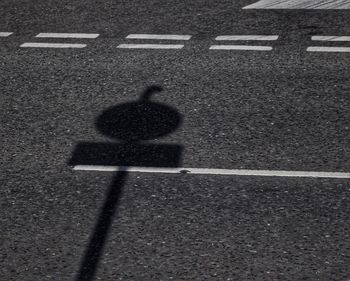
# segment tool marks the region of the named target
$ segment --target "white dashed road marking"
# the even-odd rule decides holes
[[[261,0],[245,7],[242,9],[341,9],[350,9],[350,0]]]
[[[98,37],[99,35],[100,34],[86,33],[40,33],[34,37],[43,38],[79,38],[90,39],[94,39]]]
[[[278,40],[279,35],[221,35],[214,38],[217,41],[254,41],[269,41],[269,42]],[[146,40],[170,40],[187,41],[191,39],[191,35],[158,34],[130,34],[125,38],[133,40],[137,39]],[[248,51],[269,51],[273,50],[273,46],[251,45],[229,44],[230,45],[219,44],[210,46],[209,50],[225,50]],[[116,46],[120,49],[180,49],[184,48],[185,44],[171,44],[157,43],[153,44],[135,43],[126,43]],[[95,33],[40,33],[35,36],[37,38],[56,38],[67,39],[71,38],[80,39],[96,39],[101,34]],[[87,44],[67,43],[27,42],[19,46],[23,48],[85,48]],[[309,46],[306,50],[309,52],[337,52],[346,53],[350,52],[350,47],[340,46]],[[326,42],[350,42],[350,36],[326,36],[316,35],[311,37],[311,41]],[[13,32],[0,32],[0,37],[5,37],[10,36]]]
[[[315,46],[311,46],[313,47],[308,47],[307,50],[309,52],[350,52],[350,47],[327,47]]]
[[[130,34],[125,38],[128,39],[138,39],[159,40],[188,40],[192,37],[189,35],[183,35],[161,34]],[[181,49],[185,46],[182,44],[121,44],[117,46],[117,48],[128,49]]]
[[[214,39],[217,41],[273,41],[277,40],[279,36],[277,35],[226,35],[222,36],[218,36]],[[260,51],[271,51],[273,48],[270,46],[266,46],[246,45],[212,45],[209,50],[239,50]]]
[[[307,48],[308,53],[309,52],[340,52],[344,53],[346,52],[350,52],[350,47],[346,47],[340,46],[341,47],[329,46],[311,46]],[[313,41],[317,41],[322,42],[320,41],[327,42],[350,42],[350,36],[312,36],[311,39]]]
[[[311,40],[316,41],[334,41],[345,42],[349,42],[350,40],[350,36],[313,36],[312,35]]]
[[[279,36],[277,35],[229,35],[225,36],[219,36],[215,38],[215,40],[220,41],[225,41],[223,40],[232,41],[247,40],[266,41],[272,41],[277,40]]]
[[[96,33],[40,33],[35,36],[37,38],[58,38],[65,39],[69,38],[82,39],[94,39],[96,38],[100,35]],[[65,43],[55,43],[35,42],[28,42],[23,44],[19,47],[34,48],[85,48],[87,44]]]
[[[279,177],[296,177],[319,178],[339,178],[350,179],[350,173],[342,172],[326,172],[304,171],[293,171],[271,170],[257,170],[235,169],[221,169],[199,168],[169,168],[147,167],[114,166],[105,166],[83,165],[78,165],[73,167],[74,170],[87,171],[100,171],[105,172],[126,171],[131,172],[154,173],[170,173],[175,174],[179,173],[188,174],[219,175],[242,176],[256,176]]]
[[[20,46],[20,47],[31,48],[82,48],[86,47],[86,44],[72,44],[54,43],[25,43]]]
[[[259,46],[241,45],[214,45],[210,47],[210,50],[243,50],[260,51],[271,51],[273,48],[269,46]]]
[[[144,39],[163,40],[190,40],[191,36],[192,35],[178,35],[162,34],[164,35],[158,34],[131,34],[127,36],[126,39]]]
[[[121,44],[117,46],[117,48],[128,49],[180,49],[184,47],[184,45],[170,44]]]
[[[0,37],[7,37],[11,35],[12,34],[14,33],[11,32],[0,32]]]

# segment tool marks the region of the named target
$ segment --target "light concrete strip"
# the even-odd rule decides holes
[[[271,170],[258,170],[236,169],[221,169],[199,168],[170,168],[148,167],[140,167],[118,166],[105,166],[83,165],[78,165],[73,167],[74,170],[87,171],[115,172],[118,171],[139,172],[146,173],[168,173],[175,174],[179,173],[186,174],[219,175],[236,176],[255,176],[278,177],[295,177],[318,178],[337,178],[350,179],[350,173],[342,172],[326,172],[304,171],[293,171]]]
[[[247,40],[266,41],[272,41],[277,40],[279,36],[277,35],[229,35],[225,36],[219,36],[215,38],[215,40],[220,41],[226,41],[224,40],[231,41]]]
[[[346,42],[350,41],[350,36],[313,36],[312,35],[311,40],[316,41],[341,41]]]
[[[191,36],[189,35],[181,35],[159,34],[131,34],[127,36],[126,39],[145,39],[162,40],[190,40]]]
[[[308,47],[307,50],[309,52],[350,52],[350,47],[327,47],[315,46],[311,46],[313,47]]]
[[[241,45],[214,45],[210,47],[210,50],[243,50],[260,51],[271,51],[273,48],[269,46],[259,46]]]
[[[168,44],[121,44],[117,46],[117,48],[128,49],[180,49],[184,47],[184,45]]]
[[[346,9],[350,9],[350,0],[261,0],[249,5],[244,7],[243,9],[339,9],[341,10]]]
[[[7,37],[11,35],[12,34],[14,33],[11,32],[0,32],[0,37]]]
[[[41,38],[76,38],[93,39],[98,37],[99,35],[100,34],[80,33],[40,33],[34,37]]]
[[[21,45],[20,46],[20,47],[31,48],[82,48],[86,47],[86,44],[71,44],[53,43],[25,43]]]

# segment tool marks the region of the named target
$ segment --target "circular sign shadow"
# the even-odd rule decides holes
[[[134,142],[154,139],[168,134],[175,130],[181,123],[182,119],[181,115],[173,108],[164,104],[150,101],[150,97],[153,93],[162,91],[162,88],[157,86],[152,86],[147,88],[138,101],[121,104],[107,109],[96,119],[96,126],[99,132],[111,138],[121,140],[127,142]]]

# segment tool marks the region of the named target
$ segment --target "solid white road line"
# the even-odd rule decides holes
[[[308,47],[307,50],[309,52],[350,52],[350,47],[328,47],[314,46],[312,47]]]
[[[272,41],[277,40],[279,36],[277,35],[229,35],[225,36],[219,36],[215,38],[215,40],[220,41],[229,40],[234,41],[243,40],[247,40],[266,41]]]
[[[127,36],[126,39],[146,39],[163,40],[190,40],[191,36],[189,35],[181,35],[159,34],[131,34]]]
[[[261,0],[245,7],[242,9],[350,9],[350,1],[346,0],[290,0]]]
[[[121,44],[117,46],[117,48],[130,49],[180,49],[184,47],[184,45],[168,44]]]
[[[10,34],[14,34],[11,32],[0,32],[0,37],[6,37],[12,35]]]
[[[316,41],[350,41],[350,36],[313,36],[312,35],[311,40]]]
[[[86,44],[71,44],[53,43],[25,43],[21,45],[20,46],[20,47],[35,48],[82,48],[86,47]]]
[[[117,166],[106,166],[84,165],[78,165],[73,167],[74,170],[87,171],[116,172],[115,171],[141,172],[146,173],[168,173],[175,174],[179,173],[190,174],[218,175],[243,176],[256,176],[279,177],[299,177],[322,178],[341,178],[350,179],[350,173],[342,172],[326,172],[304,171],[292,171],[270,170],[258,170],[236,169],[221,169],[199,168],[171,168],[151,167]]]
[[[214,45],[210,47],[210,50],[244,50],[261,51],[271,51],[273,48],[269,46],[259,46],[241,45]]]
[[[93,39],[98,37],[100,35],[98,34],[80,33],[40,33],[34,37],[43,38],[78,38]]]

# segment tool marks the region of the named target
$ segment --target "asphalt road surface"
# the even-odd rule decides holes
[[[123,1],[111,0],[2,0],[0,4],[0,127],[1,146],[0,169],[0,280],[12,281],[173,280],[207,280],[258,281],[262,280],[321,281],[350,281],[350,70],[350,13],[348,1],[303,0],[297,6],[289,0],[283,1],[224,0],[220,1],[140,0]]]

